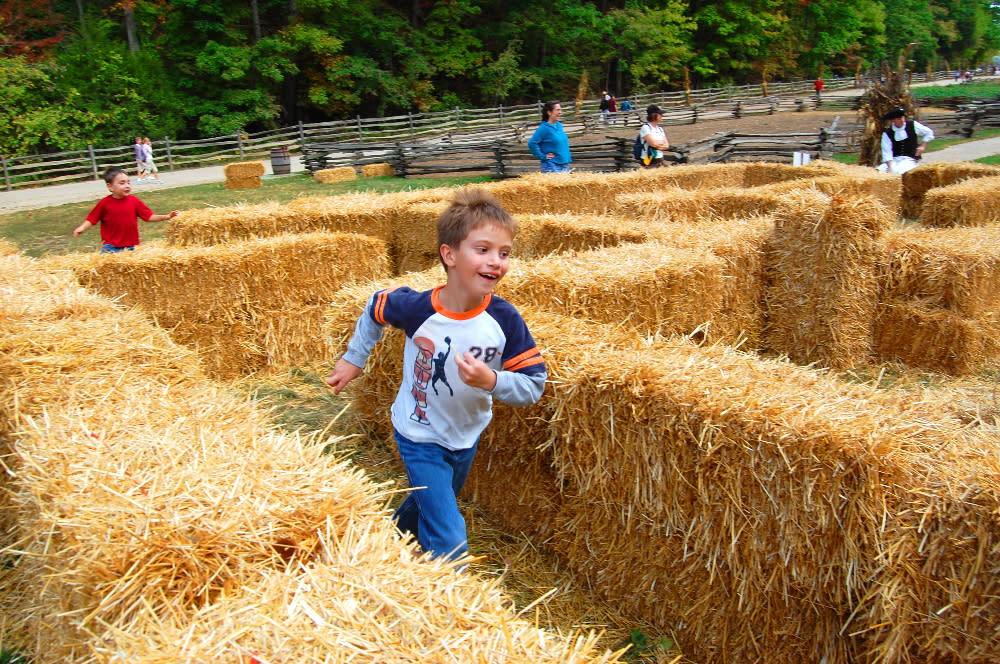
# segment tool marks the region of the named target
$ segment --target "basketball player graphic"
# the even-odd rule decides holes
[[[451,342],[451,338],[446,336],[444,340],[448,346],[448,350],[444,353],[438,352],[437,357],[433,359],[433,364],[434,368],[431,382],[431,386],[434,390],[435,394],[439,394],[435,384],[440,380],[448,388],[451,396],[454,396],[454,392],[448,382],[445,370],[446,361],[452,349]]]

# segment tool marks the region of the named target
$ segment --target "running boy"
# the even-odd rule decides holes
[[[103,176],[110,194],[99,201],[86,218],[73,232],[75,238],[99,222],[102,241],[101,253],[111,253],[134,249],[140,242],[137,217],[149,222],[160,222],[176,217],[179,213],[176,209],[167,214],[156,214],[138,198],[130,195],[131,186],[128,174],[122,168],[111,168],[106,171]]]
[[[393,515],[399,530],[415,534],[422,549],[436,557],[462,558],[468,551],[466,524],[455,500],[466,480],[482,432],[492,419],[492,397],[511,405],[531,405],[541,397],[547,375],[544,361],[521,315],[512,305],[491,293],[507,272],[516,223],[493,196],[480,189],[461,190],[438,221],[439,256],[447,274],[445,285],[420,293],[404,287],[379,291],[370,297],[342,359],[338,360],[326,382],[338,393],[360,373],[386,324],[406,331],[402,382],[390,412],[394,433],[410,486],[414,489]]]

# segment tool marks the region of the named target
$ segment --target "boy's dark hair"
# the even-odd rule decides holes
[[[111,184],[117,176],[117,175],[121,173],[125,173],[124,169],[116,167],[113,167],[106,170],[102,176],[106,184]]]
[[[556,101],[548,101],[543,105],[541,115],[541,120],[544,122],[548,122],[550,113],[554,110],[556,105],[560,105],[560,102]]]
[[[472,230],[483,225],[492,224],[508,230],[513,238],[517,232],[517,225],[515,220],[501,205],[497,198],[480,188],[464,188],[457,192],[451,204],[441,215],[438,220],[438,247],[445,244],[456,249]],[[439,259],[444,263],[439,251]]]

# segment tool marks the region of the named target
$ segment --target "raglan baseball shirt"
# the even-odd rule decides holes
[[[513,305],[494,295],[487,295],[476,309],[460,313],[445,309],[438,298],[441,287],[420,293],[406,287],[379,291],[370,298],[358,322],[343,359],[362,368],[387,324],[405,331],[402,381],[391,411],[393,425],[400,434],[413,442],[431,442],[452,450],[471,449],[492,418],[492,398],[516,406],[533,404],[541,397],[547,375],[544,361],[522,317]],[[491,392],[465,384],[458,375],[455,356],[469,351],[497,373],[497,384]]]

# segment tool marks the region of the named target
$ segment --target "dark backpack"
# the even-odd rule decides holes
[[[633,146],[633,155],[635,160],[640,161],[642,160],[642,154],[645,143],[642,139],[640,131],[635,140]]]

